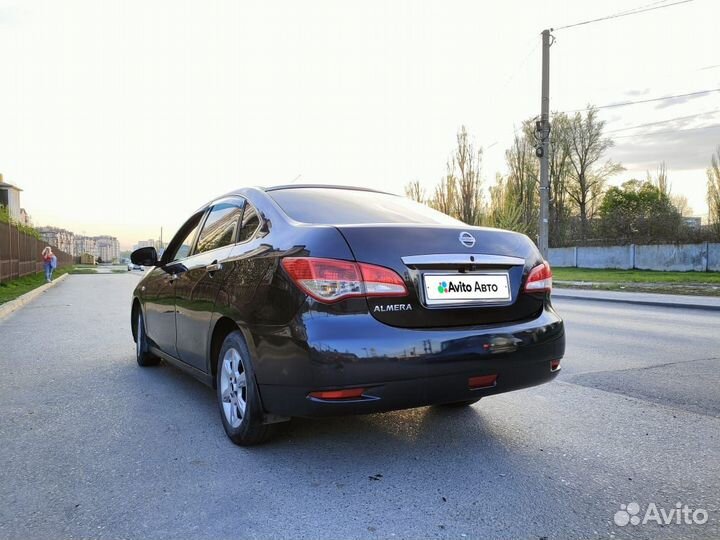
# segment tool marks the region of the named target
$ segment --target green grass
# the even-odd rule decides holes
[[[46,283],[43,271],[36,274],[8,281],[4,281],[0,283],[0,304],[13,300],[22,295]],[[53,280],[71,270],[73,267],[66,267],[64,268],[58,268],[54,273]]]
[[[592,269],[552,267],[554,281],[576,281],[618,283],[650,283],[707,284],[720,285],[720,272],[670,272],[639,270]]]
[[[97,274],[96,270],[92,267],[76,267],[69,271],[70,274]]]

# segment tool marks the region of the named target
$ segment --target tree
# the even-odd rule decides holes
[[[470,225],[479,225],[483,208],[481,171],[482,161],[482,149],[476,149],[470,140],[465,126],[462,126],[456,137],[457,145],[452,157],[452,167],[453,175],[456,179],[457,193],[457,213],[460,220]]]
[[[496,182],[494,186],[490,187],[490,205],[485,217],[485,223],[487,226],[511,230],[523,233],[528,234],[527,224],[523,220],[522,211],[521,207],[517,205],[513,195],[505,178],[498,174],[496,177]]]
[[[410,199],[420,203],[425,203],[426,199],[426,192],[425,188],[420,185],[419,179],[414,181],[410,182],[404,188],[406,196]]]
[[[582,242],[586,240],[588,229],[588,221],[593,215],[602,194],[607,179],[624,169],[619,165],[608,160],[601,164],[599,162],[608,149],[613,146],[613,140],[603,137],[603,130],[606,122],[597,119],[597,109],[591,106],[584,116],[579,112],[569,121],[569,152],[568,157],[571,167],[570,181],[567,190],[568,196],[577,204],[580,220],[580,234]]]
[[[689,203],[687,196],[680,194],[671,194],[670,199],[673,205],[676,209],[680,216],[690,216],[693,214],[693,210]]]
[[[568,239],[569,229],[568,225],[572,210],[572,205],[568,200],[568,189],[571,166],[569,158],[570,148],[569,144],[570,138],[570,121],[565,113],[556,113],[553,117],[551,128],[550,141],[549,167],[550,183],[549,241],[551,246],[562,246]]]
[[[539,216],[539,193],[538,189],[539,177],[539,161],[535,155],[534,142],[532,131],[533,127],[532,121],[526,121],[523,125],[522,134],[515,134],[511,148],[505,152],[506,161],[509,171],[505,187],[512,202],[518,209],[520,219],[526,232],[532,237],[536,236]]]
[[[660,191],[665,194],[669,197],[671,196],[671,184],[669,183],[666,164],[663,160],[658,166],[655,178],[651,177],[650,173],[648,171],[648,180],[653,182]]]
[[[435,188],[433,197],[430,202],[431,207],[445,214],[453,217],[457,217],[458,196],[455,178],[453,174],[450,162],[448,162],[446,174]]]
[[[668,196],[671,202],[681,216],[692,215],[692,209],[686,196],[681,194],[672,194],[672,186],[669,180],[668,176],[666,163],[663,160],[658,166],[654,178],[648,170],[647,175],[647,180],[655,185],[660,191]]]
[[[680,215],[672,204],[669,195],[653,182],[647,181],[629,180],[620,187],[612,187],[605,194],[599,211],[602,219],[601,228],[604,235],[608,239],[622,243],[645,243],[676,238],[682,222]]]
[[[711,228],[716,236],[720,236],[720,145],[711,159],[711,165],[707,170],[707,175],[708,179],[707,188],[708,217]]]

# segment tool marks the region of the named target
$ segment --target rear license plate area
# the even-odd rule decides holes
[[[460,273],[456,274],[426,273],[422,275],[425,303],[429,306],[476,305],[495,303],[505,303],[512,299],[508,272],[487,272],[485,273]]]

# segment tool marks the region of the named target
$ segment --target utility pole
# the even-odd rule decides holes
[[[542,31],[542,60],[541,113],[540,120],[536,125],[538,144],[536,148],[536,154],[540,159],[540,205],[538,235],[538,246],[544,259],[548,259],[549,229],[549,162],[550,140],[549,97],[549,59],[550,47],[552,43],[550,29]]]

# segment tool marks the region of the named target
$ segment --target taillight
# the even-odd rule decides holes
[[[530,272],[527,279],[524,290],[527,292],[551,292],[552,286],[552,272],[549,263],[546,261],[541,264],[533,268]]]
[[[405,296],[409,293],[402,279],[397,273],[390,269],[375,265],[332,259],[304,257],[302,258],[282,258],[282,265],[292,279],[302,290],[315,299],[324,303],[331,303],[351,297],[378,296]]]
[[[312,398],[326,400],[337,400],[358,399],[362,398],[366,388],[355,388],[353,389],[347,389],[324,391],[319,391],[311,392],[307,395]]]

